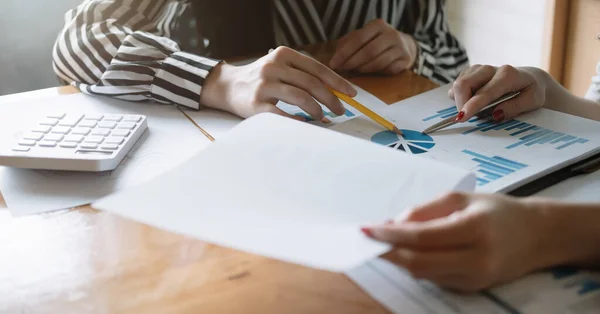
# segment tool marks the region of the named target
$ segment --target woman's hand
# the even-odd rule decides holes
[[[398,31],[383,20],[379,19],[370,22],[363,28],[349,33],[340,39],[337,46],[336,51],[330,62],[330,68],[342,71],[354,71],[362,73],[373,73],[377,72],[392,75],[397,74],[406,69],[412,67],[417,58],[417,45],[414,39],[409,35]]]
[[[263,112],[270,112],[298,119],[302,118],[289,115],[275,106],[279,100],[299,107],[318,121],[323,117],[323,111],[317,100],[336,114],[343,115],[345,109],[340,100],[329,91],[329,87],[353,97],[358,94],[351,84],[321,63],[292,49],[284,47],[279,47],[264,57],[248,65],[237,67],[225,64],[221,64],[212,70],[203,87],[200,101],[202,105],[227,111],[244,118]]]
[[[546,102],[546,81],[543,77],[546,73],[534,68],[517,68],[507,65],[498,68],[487,65],[475,65],[462,72],[453,84],[449,92],[449,97],[454,100],[459,111],[458,121],[465,122],[496,99],[509,92],[521,91],[520,95],[499,105],[493,113],[493,119],[499,122],[516,116],[521,113],[539,108]]]
[[[515,279],[544,265],[548,258],[543,243],[549,242],[551,238],[543,239],[547,232],[543,212],[534,200],[525,201],[498,195],[466,194],[452,193],[425,205],[406,212],[401,219],[379,226],[363,228],[365,233],[375,239],[393,244],[396,248],[384,257],[407,269],[414,277],[430,280],[444,287],[469,292],[479,290]]]

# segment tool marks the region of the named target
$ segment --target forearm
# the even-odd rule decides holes
[[[153,101],[181,105],[198,110],[203,83],[217,61],[183,52],[175,41],[168,37],[175,22],[166,22],[178,19],[181,11],[185,9],[186,2],[174,0],[142,0],[133,2],[129,0],[89,0],[66,14],[66,24],[58,38],[54,50],[54,70],[63,81],[74,84],[87,94],[104,95],[134,101]],[[141,10],[152,5],[153,10]]]
[[[600,204],[571,204],[558,202],[553,200],[539,199],[532,199],[525,201],[535,207],[539,214],[539,230],[537,242],[537,268],[545,268],[557,265],[567,265],[591,267],[600,267]]]
[[[571,93],[556,81],[546,72],[537,68],[524,68],[535,76],[537,80],[545,85],[546,91],[546,95],[544,107],[550,109],[586,118],[600,121],[600,104],[590,100],[576,96]]]

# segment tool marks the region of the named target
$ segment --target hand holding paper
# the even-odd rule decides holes
[[[337,271],[348,269],[389,250],[389,246],[369,239],[360,232],[360,225],[385,221],[395,216],[399,211],[423,202],[453,189],[468,191],[474,189],[474,178],[466,172],[429,160],[418,158],[345,135],[270,114],[264,114],[251,118],[239,124],[226,135],[173,171],[147,183],[104,199],[94,204],[94,208],[110,211],[154,226],[189,235],[218,244],[301,264]]]

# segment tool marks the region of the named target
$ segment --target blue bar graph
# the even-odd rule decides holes
[[[514,119],[497,123],[489,118],[472,117],[468,122],[463,124],[474,126],[462,132],[463,136],[478,132],[489,132],[506,131],[512,137],[518,138],[516,142],[505,147],[505,149],[512,149],[528,147],[536,145],[551,145],[557,150],[561,150],[566,149],[576,144],[583,144],[588,142],[588,139],[577,137],[541,127],[525,122],[519,121]],[[457,114],[456,106],[437,111],[436,114],[425,118],[423,121],[427,121],[439,118],[440,119],[451,117]]]
[[[309,115],[303,112],[299,112],[301,113],[296,113],[295,116],[299,116],[302,117],[308,121],[313,121],[314,119]],[[323,113],[325,117],[337,118],[337,115],[329,111],[325,110],[323,110]],[[354,117],[355,115],[354,113],[347,109],[346,110],[343,116],[350,117]]]
[[[468,150],[462,150],[462,152],[472,158],[471,160],[478,164],[476,173],[478,186],[482,186],[527,167],[528,165],[498,156],[493,156],[491,157]]]
[[[451,116],[458,114],[457,110],[455,106],[453,106],[436,112],[436,114],[432,116],[424,118],[423,121],[428,121],[437,118],[443,118],[441,119],[447,118]]]

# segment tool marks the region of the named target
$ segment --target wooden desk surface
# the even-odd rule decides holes
[[[274,313],[387,313],[385,309],[358,288],[345,275],[311,269],[212,245],[198,240],[157,229],[110,214],[85,207],[78,209],[13,219],[7,211],[0,209],[0,313],[259,313],[263,314]],[[409,72],[393,77],[353,77],[351,81],[389,104],[437,87],[432,82]],[[77,92],[73,87],[64,87],[1,97],[0,104],[16,100]],[[0,208],[5,206],[0,194]],[[311,48],[311,53],[320,53]]]

